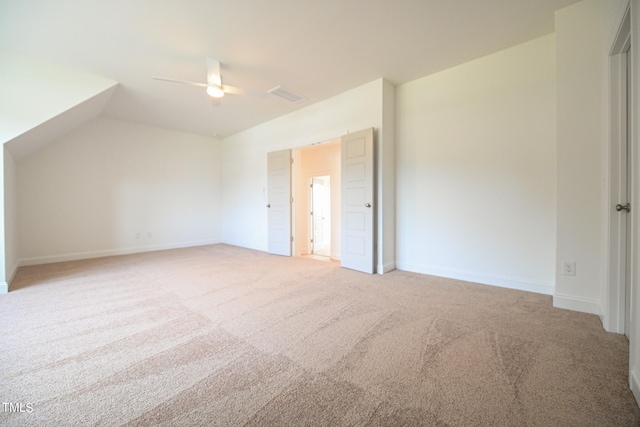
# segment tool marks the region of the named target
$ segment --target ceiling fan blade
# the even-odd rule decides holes
[[[214,106],[221,105],[220,99],[225,93],[241,95],[247,95],[255,97],[267,98],[270,95],[266,92],[250,89],[241,88],[222,84],[221,69],[221,65],[219,61],[208,56],[206,57],[207,75],[207,83],[201,83],[172,78],[153,76],[153,79],[164,81],[187,84],[199,87],[207,88],[207,92],[212,98],[212,103]]]
[[[220,69],[220,62],[207,56],[206,58],[207,72],[207,81],[208,85],[216,86],[218,87],[222,87],[222,81]]]
[[[222,88],[225,93],[235,94],[240,95],[247,95],[255,97],[267,98],[270,95],[266,92],[258,91],[259,90],[247,89],[228,85],[224,84]]]
[[[205,88],[209,86],[205,83],[201,83],[189,81],[178,79],[153,76],[152,78],[156,80],[172,82],[186,84],[187,84],[194,86],[203,87]]]

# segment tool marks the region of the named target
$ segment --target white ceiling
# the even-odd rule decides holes
[[[0,46],[42,60],[112,79],[121,83],[102,114],[110,117],[205,135],[227,136],[382,77],[400,84],[553,32],[554,11],[577,2],[571,0],[178,0],[0,0]],[[202,88],[152,80],[153,75],[206,82],[205,55],[221,60],[224,83],[265,91],[277,85],[283,85],[306,96],[307,100],[296,104],[271,96],[265,99],[233,95],[225,96],[222,106],[214,107]]]

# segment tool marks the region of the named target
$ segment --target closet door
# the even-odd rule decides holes
[[[341,266],[371,274],[375,272],[374,265],[374,159],[373,128],[363,130],[341,137],[341,148],[342,152],[341,163],[341,211],[342,225]]]
[[[291,212],[291,150],[288,149],[275,152],[268,153],[268,199],[267,203],[268,215],[268,252],[277,255],[291,256],[292,241]]]

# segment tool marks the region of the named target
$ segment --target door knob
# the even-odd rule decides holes
[[[620,204],[617,204],[615,208],[616,210],[616,211],[620,212],[624,210],[624,211],[629,212],[630,212],[630,204],[628,203],[624,205]]]
[[[267,204],[266,207],[269,208],[272,206],[269,204]]]
[[[371,206],[371,204],[370,203],[366,203],[365,206],[365,207],[370,208]]]

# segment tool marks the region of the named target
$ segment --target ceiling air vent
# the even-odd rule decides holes
[[[267,92],[271,94],[282,98],[293,103],[296,103],[307,98],[283,86],[279,85],[267,91]]]

